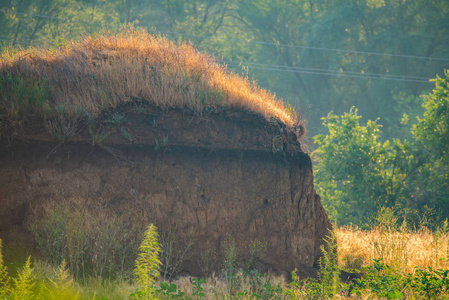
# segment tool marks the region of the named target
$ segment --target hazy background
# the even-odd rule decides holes
[[[443,76],[443,70],[449,68],[449,1],[445,0],[299,0],[295,1],[241,0],[186,1],[121,0],[106,1],[100,0],[0,0],[0,41],[3,47],[13,44],[23,46],[62,43],[68,40],[106,30],[118,31],[124,23],[146,28],[150,32],[161,33],[173,40],[184,41],[190,40],[199,50],[209,53],[233,70],[254,79],[263,87],[272,91],[294,106],[298,106],[303,116],[307,120],[308,136],[311,137],[323,131],[320,118],[333,110],[338,116],[355,105],[365,120],[380,118],[379,123],[383,125],[383,139],[407,138],[410,133],[409,127],[405,128],[400,124],[403,113],[409,114],[412,124],[416,120],[415,116],[422,114],[420,94],[429,93],[435,85],[428,80],[438,75]]]

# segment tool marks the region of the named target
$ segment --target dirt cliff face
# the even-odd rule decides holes
[[[178,238],[184,240],[193,233],[195,237],[190,256],[184,264],[184,269],[194,275],[199,273],[199,256],[210,248],[214,249],[213,261],[222,261],[222,250],[226,239],[232,236],[238,249],[238,260],[249,259],[248,247],[252,240],[267,243],[267,252],[257,263],[259,267],[285,272],[298,268],[301,274],[312,276],[320,254],[320,246],[330,226],[326,214],[314,189],[311,158],[302,151],[295,132],[274,120],[270,122],[258,115],[237,109],[221,109],[205,110],[200,114],[180,109],[161,109],[136,103],[106,112],[93,124],[81,118],[75,122],[58,120],[54,124],[67,136],[50,136],[42,120],[31,119],[20,127],[10,127],[2,133],[0,149],[0,237],[7,242],[18,238],[18,234],[26,234],[30,213],[29,209],[49,199],[60,201],[73,197],[90,198],[102,198],[115,210],[132,209],[144,211],[149,222],[155,223],[160,233],[175,232]],[[216,263],[213,268],[219,268],[221,264]]]

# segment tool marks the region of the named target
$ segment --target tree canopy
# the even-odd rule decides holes
[[[322,196],[323,202],[332,219],[339,224],[353,224],[361,225],[376,215],[379,210],[388,207],[404,217],[408,216],[414,223],[425,218],[436,224],[444,220],[449,214],[449,74],[446,70],[444,78],[436,77],[434,90],[430,94],[422,96],[424,112],[418,119],[418,123],[411,127],[412,141],[394,139],[392,143],[388,140],[382,143],[380,125],[370,120],[366,125],[359,125],[360,117],[354,108],[340,117],[332,113],[323,119],[323,125],[328,128],[328,133],[315,136],[315,141],[319,146],[314,155],[318,161],[315,167],[315,176],[318,193]],[[403,124],[409,118],[405,114]]]
[[[13,0],[0,2],[0,38],[5,47],[10,44],[24,46],[57,43],[106,30],[116,31],[125,23],[166,35],[173,40],[190,40],[200,50],[213,54],[217,60],[242,73],[256,79],[262,87],[269,89],[294,106],[297,104],[308,122],[309,132],[312,136],[321,132],[320,118],[330,111],[341,114],[353,106],[357,107],[361,115],[370,120],[380,118],[378,123],[383,125],[384,138],[403,137],[410,134],[399,123],[404,112],[412,119],[421,114],[419,94],[430,92],[432,85],[427,81],[449,67],[449,2],[442,0],[433,1],[421,0],[387,1],[381,0],[304,0],[284,1],[218,0],[206,1],[192,0],[150,1],[136,0]]]
[[[309,136],[316,136],[310,148],[315,150],[317,187],[330,214],[341,224],[355,223],[360,224],[374,215],[380,207],[389,207],[408,216],[420,216],[432,210],[435,221],[449,214],[449,150],[448,75],[444,70],[449,69],[449,0],[406,0],[396,1],[374,0],[293,0],[281,1],[259,0],[160,0],[13,0],[0,2],[0,38],[2,53],[14,52],[17,46],[44,45],[64,46],[67,40],[88,36],[94,37],[101,31],[118,32],[123,25],[145,28],[156,35],[161,34],[174,41],[188,41],[201,51],[212,54],[217,62],[258,82],[261,87],[269,90],[299,110],[307,122]],[[430,80],[436,78],[434,84]]]

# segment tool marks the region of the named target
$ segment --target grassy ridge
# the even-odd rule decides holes
[[[204,107],[227,106],[237,107],[257,112],[268,118],[277,118],[288,126],[293,126],[297,120],[296,113],[273,94],[261,88],[257,84],[226,69],[208,55],[200,53],[189,43],[175,44],[164,37],[149,35],[146,31],[126,28],[116,35],[108,34],[87,37],[79,41],[73,41],[51,49],[32,48],[18,53],[4,53],[0,61],[0,117],[5,122],[19,121],[31,114],[36,114],[51,117],[63,115],[75,118],[85,115],[94,118],[102,111],[130,101],[147,101],[162,107],[189,107],[201,112]]]

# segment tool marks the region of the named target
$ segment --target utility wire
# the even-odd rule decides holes
[[[367,73],[348,71],[313,68],[303,67],[298,67],[282,65],[268,64],[264,64],[248,62],[239,62],[239,65],[250,66],[254,66],[274,68],[278,68],[288,70],[312,71],[331,73],[340,74],[349,74],[363,76],[385,77],[402,79],[423,80],[427,81],[431,78],[414,76],[402,75],[385,74],[373,73]],[[228,63],[232,64],[232,61],[228,61],[222,60],[221,62],[226,64]]]
[[[313,68],[299,67],[280,65],[254,63],[248,62],[241,62],[237,65],[233,64],[228,65],[232,67],[241,67],[242,64],[247,65],[251,65],[252,70],[253,69],[275,71],[283,72],[309,74],[317,75],[334,76],[358,78],[371,79],[393,80],[398,81],[421,82],[429,82],[429,78],[413,76],[384,74],[354,72]],[[273,43],[254,41],[249,41],[241,39],[237,39],[223,38],[224,40],[239,41],[258,44],[278,46],[320,50],[345,52],[350,53],[389,56],[395,57],[416,58],[434,60],[445,60],[449,61],[449,59],[434,57],[387,54],[383,53],[335,49],[293,45],[277,43]],[[61,18],[52,16],[46,16],[35,14],[29,14],[10,10],[10,12],[28,16],[77,22],[101,25],[100,23],[76,20],[76,19]],[[198,35],[175,32],[163,31],[158,31],[163,34],[173,34],[185,36],[201,37],[210,38],[214,36],[210,35]],[[20,40],[25,41],[22,39],[16,39],[16,43],[25,44],[32,44],[32,41],[20,42]],[[2,35],[0,36],[9,38],[9,40],[0,38],[0,40],[6,41],[10,41],[12,38]],[[37,43],[43,44],[41,41]],[[226,63],[226,61],[220,61]]]
[[[430,83],[430,81],[395,78],[389,78],[378,76],[366,76],[354,75],[342,73],[337,73],[313,71],[300,70],[296,70],[277,68],[254,67],[251,67],[251,69],[263,70],[268,71],[275,71],[293,73],[307,74],[327,76],[342,77],[358,78],[367,79],[372,79],[387,80],[394,81],[411,82]],[[242,68],[242,66],[235,64],[227,65],[234,68]]]
[[[355,54],[359,54],[379,56],[384,56],[405,58],[430,60],[449,61],[449,58],[412,55],[394,54],[366,51],[351,50],[331,48],[306,46],[290,44],[266,42],[258,41],[250,41],[243,39],[221,38],[220,39],[232,41],[237,41],[256,44],[280,47],[287,47],[303,49],[317,50],[322,51],[339,52]],[[58,17],[41,15],[37,14],[31,14],[10,10],[6,10],[9,12],[24,15],[43,18],[52,19],[90,24],[102,25],[101,23],[89,21],[83,21],[75,19],[63,18]],[[163,31],[157,31],[164,34],[187,36],[195,37],[210,38],[214,35],[198,35],[179,32]],[[5,10],[2,11],[6,12]]]
[[[375,52],[351,50],[328,48],[297,45],[280,43],[279,42],[275,43],[258,41],[250,41],[243,39],[221,38],[220,39],[232,41],[239,41],[243,42],[256,44],[273,46],[280,47],[280,46],[285,47],[307,49],[325,51],[340,52],[356,54],[360,54],[380,56],[385,56],[406,58],[421,59],[432,60],[449,61],[449,58],[434,57],[426,56],[407,55],[397,54],[392,54]],[[177,32],[163,31],[159,31],[160,33],[176,35],[198,37],[210,38],[214,35],[199,35],[189,34]]]

